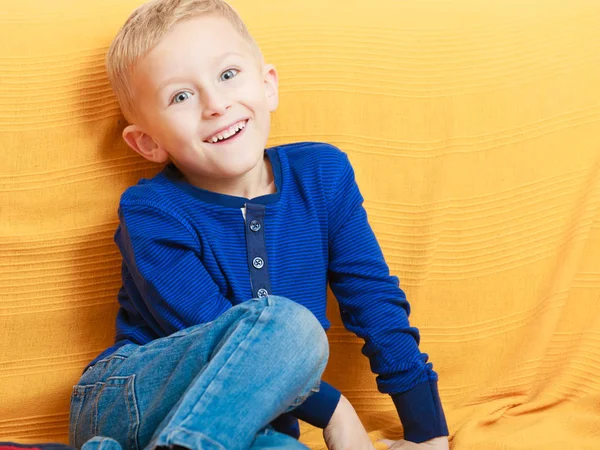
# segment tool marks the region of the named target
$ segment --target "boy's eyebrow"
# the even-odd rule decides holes
[[[188,79],[181,77],[174,77],[166,80],[159,85],[156,90],[156,94],[158,94],[164,89],[170,85],[172,84],[179,83],[184,83]]]
[[[215,57],[213,58],[213,62],[216,62],[224,59],[229,56],[235,56],[244,57],[244,55],[238,52],[231,52],[231,51]]]
[[[160,84],[157,88],[156,91],[157,94],[165,88],[171,84],[176,83],[184,83],[186,80],[186,78],[180,77],[174,77],[168,79]],[[218,62],[221,61],[230,56],[235,56],[244,57],[244,55],[238,52],[227,52],[223,54],[212,58],[213,65]]]

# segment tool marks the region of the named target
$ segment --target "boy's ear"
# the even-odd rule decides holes
[[[265,85],[265,90],[270,111],[273,112],[277,109],[278,105],[278,75],[275,67],[271,64],[265,64],[263,70],[263,77]]]
[[[148,160],[159,163],[165,163],[168,159],[168,154],[152,137],[147,134],[137,125],[128,125],[123,131],[122,136],[126,143],[135,151]]]

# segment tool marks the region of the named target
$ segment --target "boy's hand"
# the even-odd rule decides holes
[[[378,441],[383,443],[387,445],[389,450],[448,450],[449,448],[448,438],[444,436],[432,439],[428,441],[418,444],[410,441],[400,440],[396,441],[388,440],[383,439]]]
[[[342,395],[338,404],[328,425],[323,431],[325,442],[329,450],[374,450],[373,444],[353,407],[347,399]]]

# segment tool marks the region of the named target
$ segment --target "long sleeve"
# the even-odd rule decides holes
[[[345,327],[364,340],[363,353],[369,357],[372,371],[377,374],[377,384],[380,391],[391,395],[403,425],[406,440],[420,442],[448,434],[446,423],[437,388],[437,376],[428,360],[428,356],[419,351],[419,331],[409,325],[410,307],[396,277],[391,276],[376,238],[368,222],[366,212],[362,205],[363,199],[354,178],[354,172],[346,156],[341,154],[342,160],[336,182],[330,193],[329,204],[329,280],[331,288],[340,305],[341,314]]]
[[[297,438],[300,436],[300,432],[298,423],[296,419],[300,419],[316,427],[323,429],[327,426],[340,400],[341,394],[336,388],[321,380],[320,390],[309,397],[305,402],[295,409],[288,413],[281,416],[272,423],[275,430],[281,432],[291,435]]]
[[[221,293],[203,265],[200,256],[202,249],[192,230],[183,219],[178,218],[176,213],[143,204],[130,204],[122,202],[119,211],[120,225],[115,238],[123,258],[124,284],[126,289],[132,280],[134,286],[127,290],[127,298],[121,302],[122,310],[127,311],[128,319],[134,323],[138,320],[141,328],[149,326],[158,338],[190,326],[212,321],[233,306]]]
[[[325,428],[328,424],[340,400],[341,394],[337,389],[322,380],[319,392],[312,395],[301,405],[290,413],[294,416],[319,428]]]

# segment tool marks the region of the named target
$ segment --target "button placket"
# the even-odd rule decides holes
[[[246,206],[246,236],[247,254],[252,294],[256,298],[261,298],[270,295],[271,289],[268,268],[267,250],[266,247],[264,222],[266,209],[265,205],[247,203]]]

